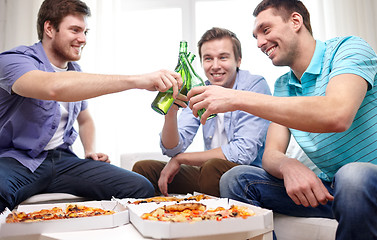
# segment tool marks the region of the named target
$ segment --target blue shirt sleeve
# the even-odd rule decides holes
[[[199,119],[194,116],[190,108],[186,108],[182,109],[182,112],[179,114],[178,121],[179,142],[176,147],[175,147],[171,149],[167,149],[163,146],[162,141],[160,141],[160,145],[163,154],[172,157],[182,152],[183,152],[189,147],[193,140],[200,126],[200,122]]]
[[[266,135],[269,124],[269,121],[253,115],[249,113],[241,111],[236,111],[231,113],[225,113],[227,114],[231,114],[231,126],[227,135],[230,140],[228,144],[221,146],[221,148],[227,160],[238,164],[249,165],[251,164],[261,166],[261,159],[263,154]],[[271,95],[269,87],[266,81],[263,77],[249,74],[247,71],[246,74],[240,74],[240,80],[237,87],[240,90],[249,91],[264,94]]]
[[[87,100],[83,100],[81,106],[81,111],[85,110],[86,108],[87,110],[88,105],[88,101]]]
[[[28,72],[34,70],[38,70],[37,65],[39,65],[39,61],[37,59],[25,54],[19,54],[15,52],[5,52],[0,55],[0,87],[2,88],[10,94],[11,94],[12,87],[15,81],[23,75]]]
[[[332,64],[332,70],[329,78],[342,74],[352,74],[359,75],[367,81],[368,85],[368,90],[373,89],[374,82],[377,78],[376,73],[375,75],[376,56],[373,50],[369,44],[364,40],[358,37],[351,36],[345,38],[337,45]]]

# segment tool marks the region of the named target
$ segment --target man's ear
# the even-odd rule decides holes
[[[299,31],[303,25],[303,19],[301,15],[302,14],[296,13],[298,12],[293,12],[291,16],[290,20],[292,24],[292,26],[295,31]]]
[[[44,34],[45,34],[50,38],[52,38],[54,33],[55,29],[52,25],[50,21],[45,21],[44,26]]]
[[[237,66],[239,69],[242,61],[242,58],[240,57],[239,56],[237,63]]]

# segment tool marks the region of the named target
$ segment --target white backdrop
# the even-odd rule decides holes
[[[241,68],[265,76],[272,90],[274,80],[289,69],[274,67],[269,60],[256,48],[256,42],[252,37],[253,18],[251,13],[260,0],[105,0],[84,0],[93,11],[89,23],[90,30],[87,43],[80,64],[84,71],[96,73],[137,74],[154,71],[162,68],[173,69],[177,60],[179,41],[185,39],[189,44],[189,50],[197,55],[196,44],[202,34],[208,29],[214,26],[227,28],[236,33],[242,43],[243,57]],[[159,151],[159,135],[163,122],[163,117],[152,110],[150,104],[157,93],[140,90],[131,91],[103,96],[90,100],[90,110],[95,120],[97,128],[97,150],[108,153],[114,164],[118,165],[120,153]],[[377,51],[377,37],[376,24],[377,0],[303,0],[311,14],[312,26],[315,38],[323,40],[342,35],[357,35],[366,39]],[[0,52],[21,44],[30,45],[37,41],[36,26],[36,16],[42,0],[0,0]],[[201,130],[189,151],[203,150]],[[194,62],[198,73],[204,77],[198,57]],[[78,153],[83,154],[78,140],[74,146]]]

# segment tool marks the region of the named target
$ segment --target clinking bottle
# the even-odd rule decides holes
[[[186,80],[190,77],[186,74],[186,72],[181,64],[180,58],[179,60],[179,65],[180,65],[179,69],[178,73],[179,72],[181,76],[183,81],[183,85],[180,91],[180,94],[187,96],[188,91],[188,84],[187,86],[188,81]],[[189,52],[187,56],[187,58],[189,63],[192,63],[195,57],[195,55],[193,53]],[[187,104],[188,106],[188,102],[184,102]],[[176,104],[178,107],[182,107],[180,106]]]
[[[196,73],[189,60],[188,60],[186,55],[180,53],[179,55],[182,67],[183,67],[184,72],[186,72],[186,78],[187,76],[186,82],[187,92],[191,90],[193,88],[199,86],[205,86],[205,84],[201,77]],[[203,109],[198,110],[198,113],[200,119],[202,115],[205,111],[204,107]],[[211,114],[207,119],[207,120],[212,118],[216,116],[216,114]]]
[[[170,89],[168,91],[164,92],[159,92],[155,98],[151,105],[152,109],[159,113],[163,115],[166,115],[171,107],[174,101],[173,95],[173,91],[174,90]],[[175,72],[180,73],[181,76],[183,81],[184,81],[181,90],[180,88],[180,93],[185,94],[186,96],[187,92],[186,81],[184,80],[188,77],[185,77],[185,73],[182,68],[181,63],[179,56],[178,57],[178,62],[176,67],[175,68]],[[186,57],[187,53],[187,42],[185,41],[181,41],[180,43],[180,47],[179,54],[184,54]],[[187,57],[189,62],[193,61],[195,57],[195,55],[191,53],[189,53]]]

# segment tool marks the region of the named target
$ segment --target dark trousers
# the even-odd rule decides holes
[[[69,152],[62,150],[51,150],[42,164],[33,173],[13,158],[0,158],[0,213],[7,207],[11,210],[20,203],[33,195],[41,193],[68,193],[94,200],[110,200],[113,196],[117,198],[141,198],[153,196],[153,187],[149,181],[143,176],[107,163],[90,159],[81,159]]]
[[[175,194],[184,194],[198,192],[218,197],[220,196],[219,187],[219,181],[222,175],[227,171],[238,164],[226,160],[218,159],[210,159],[204,163],[201,167],[186,165],[182,164],[180,170],[173,180],[168,186],[168,192]],[[166,162],[151,160],[144,160],[136,162],[132,170],[146,177],[154,186],[156,196],[161,195],[158,185],[158,181],[162,170],[165,166]]]

